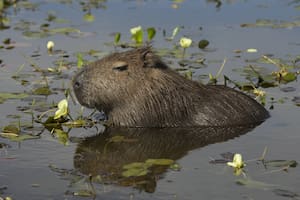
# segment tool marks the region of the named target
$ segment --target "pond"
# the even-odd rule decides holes
[[[300,1],[294,0],[282,1],[252,0],[215,0],[197,1],[171,0],[167,1],[143,0],[130,1],[88,0],[77,1],[69,0],[38,0],[16,1],[0,0],[0,128],[0,199],[112,199],[300,199],[300,170],[296,163],[300,161],[299,146],[300,89],[297,79],[300,72]],[[95,121],[93,110],[82,107],[74,100],[71,89],[71,81],[77,69],[112,52],[125,50],[148,42],[169,66],[188,78],[205,83],[227,84],[252,96],[264,105],[272,116],[257,127],[226,127],[185,130],[143,129],[105,129],[101,122]],[[241,154],[245,164],[241,169],[228,166],[234,154]],[[191,39],[192,45],[184,49],[178,44],[182,36]],[[144,36],[135,35],[135,40],[130,30],[140,26]],[[54,119],[59,101],[62,118]],[[55,45],[47,49],[50,40]]]

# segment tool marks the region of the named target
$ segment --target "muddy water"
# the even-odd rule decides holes
[[[295,199],[299,198],[300,174],[299,167],[289,168],[287,173],[274,166],[266,169],[261,163],[248,162],[245,170],[248,177],[255,181],[243,185],[235,183],[244,176],[235,176],[232,169],[223,164],[213,165],[208,162],[213,158],[220,158],[220,154],[226,152],[241,153],[246,161],[260,157],[265,147],[269,147],[265,159],[274,160],[299,160],[299,108],[292,99],[300,95],[299,82],[295,81],[275,87],[265,89],[267,96],[267,108],[273,107],[270,111],[271,117],[264,123],[248,131],[240,131],[233,135],[238,137],[227,137],[233,130],[200,130],[206,134],[185,133],[191,137],[169,136],[170,132],[164,133],[167,141],[160,136],[153,138],[157,131],[147,132],[143,135],[132,131],[113,131],[112,135],[131,135],[142,142],[136,147],[125,142],[107,151],[114,159],[105,160],[101,153],[110,136],[105,135],[95,136],[103,128],[74,128],[69,131],[68,145],[64,145],[47,130],[40,124],[34,123],[33,128],[26,125],[31,123],[32,117],[25,110],[32,109],[34,117],[51,108],[52,103],[56,103],[64,98],[64,90],[68,88],[72,76],[76,70],[78,52],[82,53],[85,60],[91,61],[115,50],[113,46],[106,44],[114,41],[112,33],[121,32],[121,42],[131,42],[129,29],[135,26],[154,27],[157,31],[152,46],[158,50],[165,48],[171,50],[183,35],[192,38],[195,45],[187,50],[187,58],[205,58],[205,64],[199,69],[194,70],[194,79],[198,81],[200,75],[216,74],[226,56],[227,60],[222,73],[239,82],[247,82],[242,70],[249,64],[260,67],[267,73],[278,70],[277,66],[257,61],[263,53],[288,63],[299,55],[300,50],[299,41],[300,30],[298,26],[300,14],[297,3],[290,1],[224,1],[220,7],[210,1],[185,1],[178,3],[171,1],[98,1],[98,5],[80,4],[76,1],[27,1],[5,9],[5,15],[9,20],[10,29],[0,30],[0,41],[10,38],[13,49],[6,49],[7,45],[0,49],[1,68],[0,77],[0,92],[19,93],[29,94],[25,99],[9,99],[0,104],[0,124],[2,128],[10,124],[17,124],[20,120],[23,133],[41,134],[39,139],[14,142],[0,137],[0,141],[5,147],[0,148],[0,197],[10,196],[14,199],[79,199],[84,197],[74,197],[77,191],[91,190],[88,174],[100,174],[103,179],[92,184],[96,193],[96,199],[283,199],[284,195]],[[113,170],[117,174],[122,168],[123,161],[134,162],[150,158],[163,157],[175,160],[181,167],[180,172],[169,169],[153,169],[152,174],[145,179],[138,179],[124,183],[118,178],[106,175]],[[33,90],[45,84],[40,73],[33,70],[32,63],[44,69],[62,66],[61,74],[47,74],[50,88],[54,93],[48,96],[30,95]],[[81,32],[54,34],[43,37],[24,34],[31,31],[39,32],[47,24],[47,29],[71,27]],[[172,42],[165,41],[163,30],[169,37],[176,26],[184,26]],[[177,69],[180,58],[164,54],[163,58]],[[197,41],[207,39],[210,43],[206,50],[198,50]],[[47,52],[46,45],[49,40],[55,41],[55,51],[52,55]],[[77,116],[81,108],[70,102],[72,116]],[[91,23],[83,19],[89,11],[95,18]],[[274,25],[254,24],[262,19],[271,21]],[[210,140],[205,143],[201,138],[195,139],[195,135],[200,136],[208,135]],[[57,21],[46,21],[49,12],[55,16]],[[84,55],[92,49],[100,52],[96,55]],[[256,48],[258,53],[246,53],[249,48]],[[20,78],[16,80],[12,78],[18,69]],[[30,22],[29,28],[20,28],[26,22]],[[202,76],[201,81],[208,82],[207,76]],[[183,144],[177,143],[171,139],[178,138]],[[292,70],[300,70],[298,62]],[[287,87],[291,88],[288,93],[281,90]],[[253,24],[248,27],[241,27],[240,24]],[[84,114],[88,115],[91,111],[85,110]],[[234,53],[239,49],[243,53]],[[270,104],[272,96],[275,102]],[[219,133],[214,138],[212,133]],[[33,98],[36,106],[32,106]],[[144,141],[152,141],[150,145]],[[91,136],[83,141],[85,136]],[[145,147],[142,152],[140,146]]]

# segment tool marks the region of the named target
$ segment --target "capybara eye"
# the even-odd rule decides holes
[[[118,61],[120,62],[115,62],[112,69],[118,71],[124,71],[128,69],[128,64],[126,62]]]

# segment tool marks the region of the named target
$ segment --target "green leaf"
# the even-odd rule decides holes
[[[147,159],[145,163],[147,164],[156,165],[170,165],[174,163],[174,160],[168,159]]]
[[[83,19],[88,22],[92,22],[96,19],[95,18],[92,14],[88,13],[84,15]]]
[[[11,134],[19,135],[20,131],[19,128],[14,125],[7,125],[9,126],[5,126],[2,131],[5,133],[13,133]]]
[[[283,75],[282,79],[287,82],[291,82],[297,79],[297,75],[296,74],[291,72],[287,72],[287,73]]]
[[[82,127],[86,125],[87,124],[86,120],[80,119],[76,120],[63,123],[64,126],[71,127]]]
[[[204,49],[205,48],[209,45],[209,41],[207,40],[201,40],[200,42],[199,40],[198,46],[200,49]]]
[[[276,186],[277,185],[268,184],[263,182],[257,181],[247,178],[248,179],[240,179],[235,182],[239,185],[242,185],[247,187],[257,189],[261,189],[266,190],[264,189],[269,189]]]
[[[119,32],[118,31],[115,35],[114,39],[114,43],[117,44],[119,43],[121,37],[121,33]]]
[[[49,36],[49,34],[45,32],[37,31],[25,31],[21,34],[24,36],[28,38],[44,38]]]
[[[78,53],[77,56],[77,66],[78,68],[82,68],[83,64],[83,57],[81,53]]]
[[[150,41],[153,39],[156,34],[156,32],[155,28],[151,27],[147,29],[148,39]]]
[[[272,167],[296,167],[298,163],[294,160],[268,160],[270,161],[266,161],[263,163],[267,166]]]
[[[6,101],[8,99],[22,99],[28,97],[28,94],[22,93],[12,93],[0,92],[0,103],[2,103]]]
[[[76,33],[80,33],[80,30],[75,28],[69,27],[64,27],[62,28],[56,28],[48,30],[49,33],[54,34],[63,34]]]
[[[142,31],[138,31],[133,37],[133,38],[137,44],[141,44],[143,41],[143,31],[141,30]]]
[[[35,136],[27,134],[15,135],[17,134],[11,133],[0,133],[0,136],[4,138],[6,138],[12,141],[16,142],[20,142],[25,140],[36,139],[40,138],[40,136]]]
[[[80,190],[76,192],[73,193],[74,196],[85,197],[91,197],[95,195],[93,191],[91,190],[81,189],[83,190]]]
[[[52,94],[52,92],[49,88],[48,86],[45,86],[38,88],[33,91],[32,93],[35,95],[43,95],[47,96],[51,94]]]

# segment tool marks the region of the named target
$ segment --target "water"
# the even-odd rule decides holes
[[[240,24],[253,23],[258,19],[266,19],[291,22],[299,20],[300,12],[295,8],[298,4],[291,1],[224,1],[220,8],[216,8],[214,3],[206,1],[185,1],[177,4],[177,9],[172,8],[173,1],[101,1],[99,8],[91,7],[90,11],[95,18],[94,22],[87,22],[82,19],[85,13],[78,1],[66,3],[50,1],[28,1],[34,3],[41,3],[33,10],[22,7],[10,8],[6,10],[10,23],[10,29],[0,31],[0,41],[9,38],[16,43],[13,50],[0,49],[1,68],[0,79],[1,87],[0,92],[30,92],[42,83],[41,73],[35,72],[29,64],[33,62],[43,69],[56,66],[55,61],[62,61],[66,63],[61,76],[52,75],[48,76],[50,88],[68,88],[72,76],[76,68],[77,54],[91,49],[100,50],[99,58],[115,49],[111,46],[105,44],[114,40],[112,33],[121,32],[121,42],[130,42],[130,28],[140,25],[144,27],[155,27],[157,31],[153,44],[154,49],[171,48],[183,35],[192,38],[195,43],[202,39],[207,39],[210,43],[206,51],[198,50],[197,45],[187,49],[188,57],[193,53],[206,59],[206,65],[196,70],[193,78],[197,80],[199,75],[211,73],[216,74],[224,59],[228,59],[222,73],[238,82],[246,82],[245,77],[238,71],[250,64],[263,67],[269,73],[278,69],[275,65],[245,61],[259,59],[262,54],[270,54],[285,61],[294,60],[299,54],[299,27],[276,28],[266,27],[252,27],[242,28]],[[287,84],[282,84],[278,87],[264,89],[267,93],[267,109],[271,106],[270,97],[275,97],[274,109],[270,110],[271,118],[242,136],[222,142],[191,147],[186,144],[186,148],[179,156],[171,155],[181,167],[181,171],[173,171],[169,169],[155,175],[156,179],[155,184],[150,193],[143,188],[139,190],[132,185],[125,187],[110,180],[105,184],[97,183],[93,184],[97,192],[96,199],[284,199],[278,193],[278,189],[284,190],[286,194],[300,195],[300,174],[299,167],[288,169],[288,173],[274,168],[266,169],[260,164],[253,162],[247,164],[246,173],[251,179],[269,184],[268,186],[248,185],[244,186],[236,184],[236,179],[242,179],[242,176],[235,176],[232,169],[223,164],[215,165],[209,163],[211,158],[220,158],[220,153],[229,152],[241,153],[246,161],[260,157],[265,147],[269,147],[265,159],[274,160],[299,160],[298,144],[300,139],[298,127],[299,119],[299,109],[291,99],[299,95],[299,82],[294,81]],[[52,136],[46,129],[40,139],[28,140],[18,143],[0,137],[0,142],[10,145],[10,148],[0,148],[0,188],[6,185],[7,189],[0,190],[0,197],[10,196],[14,199],[81,199],[71,195],[71,191],[79,191],[86,183],[72,185],[76,176],[87,177],[84,173],[76,171],[74,156],[79,147],[78,143],[70,141],[66,147]],[[40,24],[49,23],[51,28],[62,27],[71,27],[81,30],[84,34],[69,34],[71,35],[55,34],[45,38],[27,38],[22,35],[22,31],[14,29],[21,19],[36,23],[29,30],[39,30]],[[28,98],[24,100],[12,99],[0,104],[1,118],[1,127],[18,122],[12,115],[19,115],[21,123],[30,123],[32,115],[22,112],[18,108],[31,105],[32,99]],[[95,128],[73,128],[69,133],[69,137],[93,136],[98,132]],[[47,97],[39,97],[38,102],[51,104],[65,98],[62,90],[54,90],[57,92]],[[67,53],[50,55],[47,53],[46,44],[50,39],[55,42],[55,50],[62,50]],[[162,32],[166,31],[167,36],[171,36],[172,30],[177,26],[184,26],[172,42],[165,41]],[[45,21],[50,10],[57,17],[69,21],[63,24]],[[24,64],[19,76],[30,82],[24,85],[11,78],[18,68]],[[162,59],[173,63],[171,67],[178,68],[178,58],[166,56]],[[71,104],[71,109],[73,116],[80,110],[80,106]],[[279,89],[286,87],[294,87],[294,91],[284,92]],[[258,49],[257,53],[247,53],[245,50],[251,48]],[[97,59],[92,56],[83,56],[90,61]],[[24,128],[25,131],[37,133],[38,131]],[[235,50],[243,50],[241,54],[234,53]],[[296,66],[293,70],[299,70],[299,62]],[[35,118],[41,113],[34,111]],[[39,57],[30,57],[34,54],[39,54]],[[92,161],[87,161],[82,163],[88,165]],[[70,55],[62,59],[61,55]],[[41,128],[36,122],[35,126]],[[207,78],[201,81],[207,82]],[[163,146],[171,145],[167,143]],[[122,147],[117,145],[117,149]]]

